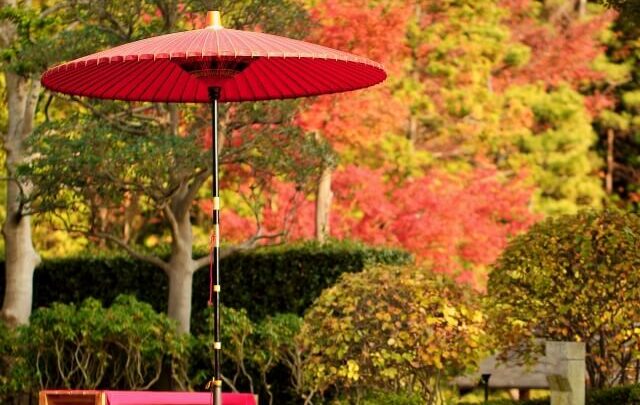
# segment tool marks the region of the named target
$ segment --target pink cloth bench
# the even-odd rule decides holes
[[[211,393],[205,392],[168,392],[146,391],[104,391],[107,405],[211,405]],[[228,393],[222,393],[222,405],[256,405],[255,399],[253,394]]]

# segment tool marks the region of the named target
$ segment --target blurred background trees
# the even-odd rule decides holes
[[[584,290],[601,291],[607,304],[586,299],[581,309],[633,302],[632,287],[610,289],[613,279],[633,285],[635,217],[617,213],[578,212],[615,206],[627,211],[638,211],[640,92],[637,70],[639,52],[636,1],[536,0],[340,0],[232,0],[4,1],[0,1],[1,92],[6,101],[0,110],[5,185],[0,195],[3,204],[5,273],[2,318],[12,326],[29,322],[34,270],[42,257],[45,269],[58,260],[78,260],[83,264],[53,266],[52,275],[84,267],[74,286],[81,286],[93,269],[106,281],[115,265],[124,279],[153,265],[162,284],[131,281],[131,285],[154,285],[155,292],[130,290],[179,323],[178,332],[191,332],[198,357],[207,351],[202,308],[195,303],[206,283],[196,270],[206,265],[210,213],[209,110],[203,106],[108,102],[43,93],[38,78],[47,67],[94,51],[145,37],[202,26],[206,9],[221,9],[226,27],[264,31],[308,40],[366,56],[386,64],[389,80],[367,91],[301,100],[224,106],[221,112],[223,249],[244,271],[228,270],[240,294],[228,321],[246,341],[237,344],[226,365],[225,379],[239,389],[253,389],[276,404],[282,398],[320,401],[320,392],[335,400],[345,393],[374,398],[381,393],[367,392],[381,371],[397,374],[395,392],[409,391],[405,377],[414,363],[390,350],[392,368],[368,362],[365,350],[305,358],[295,337],[301,329],[322,333],[320,314],[338,304],[356,308],[362,321],[382,321],[348,300],[359,294],[407,294],[419,320],[436,312],[432,288],[468,296],[487,292],[494,305],[484,311],[489,320],[509,316],[515,321],[495,328],[496,347],[521,346],[524,353],[536,353],[528,337],[590,340],[590,333],[605,336],[616,356],[603,356],[594,345],[590,355],[591,385],[600,386],[629,381],[623,366],[638,359],[632,318],[607,318],[617,329],[593,332],[594,320],[572,315],[553,317],[564,294],[546,295],[549,280],[556,278],[579,298]],[[412,254],[416,264],[393,270],[374,266],[361,275],[338,277],[344,271],[360,271],[373,264],[355,265],[333,250],[334,238],[403,249]],[[430,376],[413,385],[420,399],[430,398],[434,375],[445,376],[473,365],[479,351],[462,358],[437,358],[430,353],[414,366]],[[0,335],[0,371],[22,356],[16,346],[22,332],[15,330]],[[300,263],[271,246],[314,240],[326,244]],[[602,232],[607,243],[623,243],[629,255],[591,254],[586,239]],[[174,380],[185,386],[202,384],[205,367],[191,358],[191,369]],[[266,268],[238,253],[253,249],[278,258]],[[271,275],[298,301],[283,300],[266,284]],[[570,264],[525,261],[555,257],[573,255]],[[131,258],[92,263],[86,256],[103,257],[123,253]],[[316,262],[326,264],[318,278],[306,278]],[[527,306],[513,292],[534,296],[537,306]],[[381,348],[393,339],[375,326]],[[356,368],[371,371],[373,380],[355,378]],[[515,277],[504,276],[527,264],[532,270]],[[452,303],[460,317],[467,304],[466,298]],[[80,305],[81,293],[57,297]],[[285,389],[270,384],[282,376],[291,383]],[[380,301],[381,313],[394,310],[393,302]],[[334,283],[342,293],[332,302],[330,288]],[[333,364],[335,369],[318,377],[318,369]],[[525,317],[535,307],[539,323]],[[340,323],[345,315],[337,312],[333,321]],[[247,308],[254,299],[260,304],[252,311]],[[383,277],[394,273],[397,285]],[[368,286],[368,277],[381,282]],[[114,299],[104,295],[105,306]]]

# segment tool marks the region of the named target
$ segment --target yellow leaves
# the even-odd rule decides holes
[[[387,322],[390,322],[391,320],[391,316],[389,313],[385,312],[377,312],[375,315],[376,319]]]
[[[433,357],[433,365],[438,369],[443,369],[444,367],[439,357],[435,357],[434,359]]]
[[[360,368],[357,362],[353,360],[348,360],[345,366],[341,367],[337,374],[340,376],[345,377],[349,380],[353,381],[357,381],[360,377],[359,372]]]
[[[440,323],[442,319],[436,317],[430,316],[426,318],[426,324],[429,325],[434,325]]]
[[[447,324],[454,326],[458,325],[457,312],[455,308],[450,306],[444,306],[442,310],[444,318]]]

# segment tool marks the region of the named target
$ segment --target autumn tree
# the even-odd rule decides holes
[[[487,301],[485,308],[489,321],[489,330],[496,340],[498,350],[515,353],[525,360],[541,352],[540,340],[580,341],[585,343],[587,354],[586,364],[590,387],[599,387],[629,382],[628,366],[640,356],[640,331],[637,326],[640,320],[637,310],[640,300],[640,279],[637,269],[640,264],[640,255],[637,248],[640,242],[640,219],[635,215],[617,211],[607,210],[601,212],[587,211],[546,220],[533,226],[528,232],[513,239],[496,263],[489,276]]]
[[[578,85],[600,75],[589,66],[601,52],[596,35],[607,23],[597,18],[565,25],[552,19],[537,1],[508,1],[499,3],[491,1],[445,2],[416,1],[416,11],[406,33],[412,60],[395,93],[410,106],[410,112],[407,137],[420,149],[430,153],[436,160],[431,164],[456,170],[474,164],[477,158],[488,158],[505,174],[527,168],[537,190],[533,208],[540,213],[575,212],[579,207],[599,206],[603,197],[596,171],[600,163],[592,151],[596,138],[590,127],[591,120],[585,99],[575,90]],[[554,139],[544,144],[545,152],[559,156],[568,152],[575,158],[538,166],[540,154],[533,146],[539,138]],[[560,173],[564,183],[561,187],[549,180]],[[547,114],[562,104],[565,114]],[[557,62],[566,57],[571,58],[569,62]],[[566,48],[573,49],[566,55]],[[577,124],[578,132],[572,130]]]
[[[591,93],[602,95],[602,100],[594,121],[594,126],[599,136],[599,152],[606,164],[604,172],[605,189],[612,199],[625,206],[636,207],[640,196],[637,185],[640,178],[640,167],[636,159],[638,144],[637,134],[640,128],[640,96],[639,78],[634,68],[637,62],[638,47],[637,40],[638,27],[620,16],[611,24],[609,29],[601,38],[607,52],[596,61],[596,66],[603,75],[600,79],[591,83],[589,89]]]
[[[523,176],[513,179],[505,176],[489,165],[464,173],[451,174],[435,169],[400,183],[384,170],[349,165],[334,171],[333,184],[335,197],[333,207],[331,236],[338,239],[358,240],[373,245],[397,246],[411,251],[420,263],[429,263],[435,271],[447,273],[481,288],[485,285],[488,266],[498,257],[510,238],[528,228],[537,218],[528,208],[532,197],[532,189],[525,182]],[[290,200],[296,191],[292,185],[281,184],[273,202],[265,207],[263,213],[266,230],[275,234],[281,229]],[[301,199],[287,230],[289,240],[313,238],[313,201]],[[244,227],[244,238],[250,233],[242,221],[237,226]]]
[[[308,37],[310,41],[366,57],[386,65],[391,73],[398,73],[397,64],[405,51],[403,40],[406,17],[408,8],[391,6],[391,1],[372,2],[361,0],[338,1],[334,0],[324,0],[314,3],[310,10],[310,17],[315,24]],[[300,118],[301,126],[328,141],[338,152],[347,149],[357,149],[363,145],[377,144],[385,133],[394,131],[404,119],[403,109],[391,96],[390,88],[383,84],[366,91],[351,94],[321,97],[311,102],[302,113]],[[323,171],[318,183],[315,195],[315,238],[322,241],[330,235],[331,209],[333,195],[332,188],[332,175],[337,162],[329,160],[324,163]]]

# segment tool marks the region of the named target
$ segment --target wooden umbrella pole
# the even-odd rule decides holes
[[[212,116],[212,159],[213,165],[212,174],[213,180],[212,184],[213,204],[212,216],[214,237],[212,239],[213,278],[211,287],[213,294],[214,320],[214,374],[212,392],[214,405],[222,405],[221,394],[222,385],[221,370],[221,349],[220,322],[220,281],[219,260],[220,238],[220,221],[219,212],[220,208],[219,189],[218,135],[218,102],[220,93],[220,89],[216,87],[209,87],[209,97],[211,102]]]

